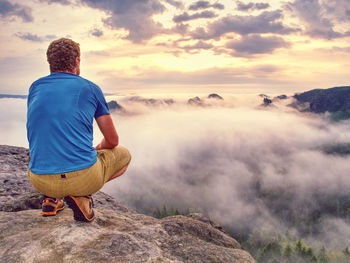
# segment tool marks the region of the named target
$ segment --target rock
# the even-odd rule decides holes
[[[342,87],[336,87],[328,89],[316,89],[312,90],[302,93],[293,95],[297,102],[297,104],[291,105],[298,108],[302,108],[303,111],[310,111],[316,113],[323,113],[327,112],[345,115],[341,117],[350,118],[350,86],[344,86]]]
[[[282,100],[289,98],[288,97],[287,95],[286,95],[280,95],[275,98]]]
[[[163,100],[164,102],[165,103],[169,105],[173,104],[176,102],[172,99],[165,99]]]
[[[0,217],[0,262],[105,262],[223,262],[252,263],[256,262],[248,252],[244,251],[236,240],[223,232],[218,225],[200,214],[192,214],[188,217],[182,216],[174,216],[158,219],[137,213],[120,204],[113,198],[101,192],[94,194],[96,219],[90,223],[85,223],[74,221],[72,211],[67,207],[54,217],[42,217],[40,208],[42,195],[37,192],[31,187],[26,174],[27,150],[23,148],[0,145],[0,178],[1,182]]]
[[[157,99],[151,98],[149,99],[143,98],[139,96],[132,96],[134,97],[130,97],[128,100],[132,102],[139,102],[145,104],[149,106],[154,106],[167,104],[168,105],[174,104],[176,102],[172,99]]]
[[[190,105],[195,106],[203,106],[203,103],[201,99],[197,96],[193,98],[190,98],[187,103]]]
[[[268,98],[265,97],[263,100],[263,106],[269,106],[272,102],[272,100]]]
[[[214,93],[209,95],[208,96],[209,99],[213,98],[214,99],[223,100],[223,98],[219,95]]]
[[[330,144],[322,146],[321,149],[324,153],[331,155],[340,156],[344,157],[350,155],[350,143],[337,143],[333,144]]]
[[[189,217],[205,223],[208,224],[224,233],[226,233],[221,225],[220,225],[206,217],[202,214],[198,213],[191,213],[186,216]]]
[[[111,110],[123,110],[123,108],[119,103],[118,105],[117,101],[113,100],[107,103],[108,104],[108,108]]]
[[[0,212],[0,262],[112,262],[235,262],[254,263],[254,259],[246,252],[240,248],[239,244],[232,238],[206,224],[196,220],[182,216],[167,217],[161,220],[139,214],[127,212],[118,212],[102,208],[95,208],[96,218],[92,223],[83,223],[72,220],[73,215],[70,209],[65,209],[54,217],[42,217],[39,210],[31,210],[16,212]]]
[[[157,100],[152,98],[148,99],[143,98],[138,96],[132,96],[134,97],[130,97],[129,100],[130,101],[137,102],[141,102],[147,104],[156,104],[157,102]]]

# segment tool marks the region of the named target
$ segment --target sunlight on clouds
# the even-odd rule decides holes
[[[155,21],[161,23],[164,27],[168,29],[169,29],[176,25],[175,24],[171,19],[174,15],[178,13],[177,9],[173,6],[169,4],[166,4],[166,11],[162,13],[158,14],[156,14],[152,16]]]
[[[168,55],[169,56],[162,56],[155,60],[157,64],[165,69],[183,71],[194,71],[203,69],[207,68],[218,67],[224,67],[230,64],[233,61],[231,60],[238,61],[238,59],[232,58],[228,58],[224,56],[219,56],[215,55],[210,51],[203,51],[198,54],[189,55],[187,54],[176,57]]]
[[[150,80],[153,76],[157,77],[155,70],[180,76],[176,86],[182,90],[191,89],[186,85],[181,87],[181,74],[188,72],[199,74],[203,70],[226,69],[226,72],[233,72],[239,69],[253,70],[247,75],[256,79],[238,79],[234,76],[224,84],[219,81],[227,77],[226,73],[216,76],[217,85],[227,85],[233,89],[269,87],[271,85],[280,85],[281,90],[300,91],[306,88],[325,88],[347,82],[347,62],[350,58],[349,37],[344,36],[330,39],[324,37],[327,31],[316,37],[307,31],[325,17],[332,23],[325,28],[344,34],[350,21],[336,16],[345,12],[340,5],[333,10],[322,8],[330,13],[310,15],[294,11],[292,7],[286,8],[287,2],[275,0],[270,1],[252,0],[248,3],[268,3],[269,7],[261,9],[253,8],[239,11],[237,1],[229,0],[209,1],[207,7],[190,10],[190,6],[198,2],[195,0],[178,2],[178,8],[164,1],[155,1],[165,7],[164,12],[145,3],[145,8],[149,8],[150,16],[143,16],[132,2],[123,2],[128,13],[119,14],[118,1],[107,1],[96,4],[87,1],[75,0],[70,4],[51,3],[47,1],[32,0],[24,2],[13,1],[29,8],[34,21],[29,21],[19,15],[6,17],[0,21],[2,28],[0,35],[3,44],[0,53],[0,76],[3,80],[0,88],[7,91],[18,88],[14,93],[25,93],[28,81],[49,73],[45,54],[48,44],[54,39],[60,37],[69,37],[81,44],[82,55],[81,70],[83,76],[106,85],[111,77],[134,83],[133,89],[144,89],[146,85],[152,91],[151,83],[158,83]],[[272,65],[276,70],[269,72],[258,72],[252,69],[262,65]],[[186,13],[185,20],[181,23],[174,23],[173,18]],[[215,83],[200,83],[204,90]],[[209,12],[216,17],[198,15],[205,11]],[[212,7],[215,3],[223,5],[224,9]],[[198,27],[202,28],[202,32],[193,33]],[[22,65],[34,65],[28,70]],[[110,91],[115,85],[105,87]],[[154,26],[146,32],[149,25]],[[298,2],[290,1],[289,5]],[[327,3],[321,0],[320,5]],[[19,71],[21,77],[16,76]],[[130,81],[133,76],[136,80]]]

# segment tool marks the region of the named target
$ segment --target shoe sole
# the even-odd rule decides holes
[[[42,216],[46,217],[49,216],[55,216],[58,212],[62,211],[65,207],[64,205],[63,207],[59,208],[55,211],[47,212],[42,212]]]
[[[73,210],[74,218],[76,221],[89,222],[93,221],[95,217],[93,210],[92,213],[91,218],[87,217],[83,212],[74,196],[68,196],[64,198],[65,202],[69,205],[67,206]]]

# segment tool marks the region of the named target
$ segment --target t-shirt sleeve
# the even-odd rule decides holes
[[[97,86],[94,86],[93,89],[96,100],[97,105],[96,110],[94,117],[96,119],[101,116],[103,115],[110,114],[108,106],[104,96],[101,89]]]

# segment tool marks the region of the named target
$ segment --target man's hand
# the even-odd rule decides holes
[[[119,142],[119,137],[113,123],[113,121],[110,115],[106,114],[101,116],[96,119],[98,126],[104,137],[101,142],[101,143],[96,146],[95,150],[107,149],[111,149],[117,146]]]

